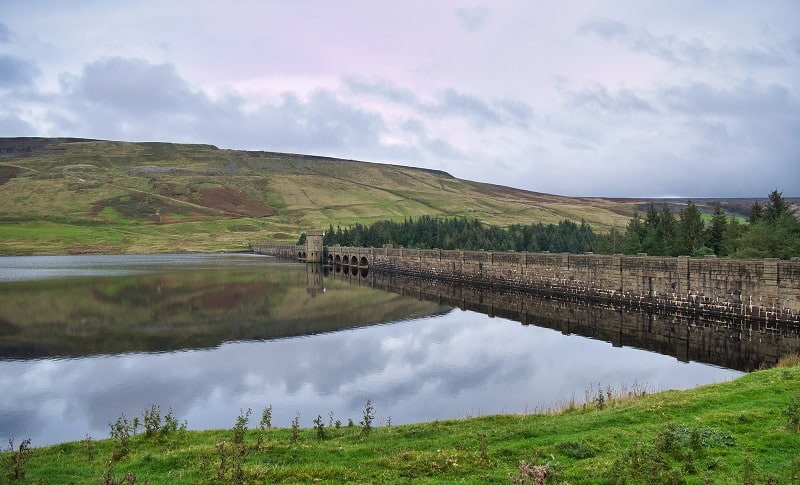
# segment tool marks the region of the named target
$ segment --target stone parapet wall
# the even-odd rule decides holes
[[[573,294],[596,300],[665,308],[688,314],[718,314],[800,324],[800,263],[772,259],[758,260],[736,260],[711,258],[624,256],[618,255],[474,252],[450,251],[405,251],[402,256],[375,248],[369,262],[372,269],[488,285],[526,288],[547,293]]]
[[[709,258],[663,257],[554,253],[529,253],[474,251],[426,250],[395,248],[337,247],[325,248],[325,262],[331,262],[335,256],[367,260],[370,271],[390,272],[471,284],[522,288],[548,294],[574,295],[596,301],[662,309],[689,315],[713,315],[800,324],[800,262],[773,259],[755,260],[740,260]],[[303,246],[253,245],[255,252],[290,257]]]
[[[289,244],[269,243],[259,243],[250,245],[254,253],[290,259],[298,259],[300,254],[305,250],[305,246]]]
[[[402,295],[533,325],[550,328],[566,334],[575,334],[609,342],[614,345],[641,348],[672,356],[682,361],[699,361],[743,371],[751,371],[764,366],[772,366],[783,356],[796,352],[800,346],[800,328],[738,318],[700,318],[696,316],[682,316],[667,312],[632,311],[629,307],[603,304],[576,297],[556,298],[534,295],[524,291],[448,283],[437,279],[412,277],[386,272],[370,272],[367,277],[329,270],[329,276],[352,284],[368,286]]]

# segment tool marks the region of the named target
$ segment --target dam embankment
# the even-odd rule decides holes
[[[480,287],[384,272],[370,272],[365,276],[348,272],[334,272],[329,266],[326,277],[360,286],[366,286],[397,294],[518,322],[522,324],[549,328],[567,335],[578,335],[610,343],[616,347],[634,347],[672,356],[683,362],[696,361],[746,372],[776,365],[780,358],[800,350],[800,326],[781,325],[737,319],[715,319],[704,317],[679,316],[673,313],[634,311],[629,308],[597,304],[580,298],[540,296],[527,291],[505,288]]]
[[[473,285],[522,289],[546,295],[585,299],[596,303],[687,315],[750,320],[761,322],[800,325],[800,262],[774,259],[742,260],[710,258],[663,257],[556,253],[543,253],[406,249],[402,248],[371,248],[334,246],[312,251],[302,245],[252,244],[254,253],[304,260],[308,254],[320,254],[322,263],[330,265],[333,271],[366,272],[370,271],[394,273]]]

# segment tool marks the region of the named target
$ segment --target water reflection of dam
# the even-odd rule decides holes
[[[772,366],[781,356],[800,351],[800,331],[793,327],[749,321],[724,319],[712,320],[676,314],[648,312],[593,303],[581,298],[561,298],[537,296],[529,292],[452,284],[436,280],[373,272],[364,275],[326,270],[325,277],[384,290],[390,292],[516,321],[557,330],[565,334],[574,334],[609,342],[615,346],[625,346],[639,348],[673,356],[682,361],[697,361],[743,371],[751,371],[763,366]]]

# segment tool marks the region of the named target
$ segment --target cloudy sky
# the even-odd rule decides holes
[[[544,192],[577,196],[765,196],[776,187],[789,197],[800,194],[800,1],[762,1],[672,0],[666,1],[581,0],[556,2],[501,0],[484,3],[427,0],[385,1],[157,0],[111,1],[3,0],[0,4],[0,136],[66,136],[121,140],[211,143],[223,148],[295,152],[442,169],[457,177]]]

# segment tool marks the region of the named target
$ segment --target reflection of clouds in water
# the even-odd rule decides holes
[[[656,389],[683,388],[734,377],[740,373],[698,364],[681,363],[671,357],[625,348],[613,348],[609,343],[561,334],[555,331],[458,310],[442,316],[300,338],[273,341],[224,344],[216,349],[158,354],[136,354],[80,359],[0,363],[1,394],[0,436],[33,437],[35,446],[54,441],[82,439],[87,433],[96,438],[107,437],[109,423],[123,412],[132,417],[153,403],[161,405],[164,412],[170,405],[179,419],[186,419],[190,428],[230,428],[241,409],[253,408],[253,427],[265,405],[273,404],[273,424],[288,427],[296,411],[301,413],[301,426],[311,426],[314,417],[333,411],[336,419],[359,421],[366,398],[374,401],[379,418],[391,417],[394,424],[502,412],[522,412],[525,408],[567,401],[573,394],[581,400],[589,386],[648,384]]]

